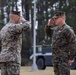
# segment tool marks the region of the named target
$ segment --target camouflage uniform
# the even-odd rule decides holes
[[[22,31],[27,30],[31,29],[30,28],[30,23],[28,21],[24,21],[18,24],[14,24],[10,22],[4,26],[0,32],[0,37],[2,45],[2,48],[0,56],[1,71],[1,75],[19,75],[20,74],[20,70],[21,58],[21,50],[22,40],[22,36],[21,35]]]
[[[72,60],[74,58],[76,51],[75,52],[76,48],[76,40],[74,32],[71,27],[65,24],[64,26],[63,24],[63,26],[59,28],[58,26],[56,27],[53,33],[52,40],[52,45],[53,53],[53,57],[54,69],[55,75],[70,75],[70,67],[68,63],[68,60]]]

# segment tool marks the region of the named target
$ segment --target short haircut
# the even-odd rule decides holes
[[[51,18],[58,18],[58,17],[66,15],[64,14],[66,13],[62,11],[59,11],[55,12],[54,16]]]
[[[11,13],[12,14],[14,14],[20,16],[20,11],[16,11],[12,10]]]

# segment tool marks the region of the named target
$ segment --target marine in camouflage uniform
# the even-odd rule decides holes
[[[68,60],[72,60],[73,59],[76,52],[75,51],[76,45],[75,44],[76,38],[75,40],[75,35],[72,29],[71,30],[71,26],[70,28],[69,26],[65,24],[65,26],[64,24],[61,28],[57,27],[54,32],[52,38],[52,43],[53,55],[54,69],[55,75],[70,75],[70,65],[68,64]]]
[[[3,27],[0,32],[0,37],[2,45],[2,49],[0,55],[0,59],[1,71],[1,75],[20,75],[20,71],[21,59],[21,50],[22,40],[22,36],[21,35],[22,31],[25,31],[30,29],[30,23],[29,22],[25,20],[26,21],[23,21],[17,24],[15,24],[11,22],[10,22]],[[12,14],[18,13],[16,11],[12,11],[15,12]]]
[[[53,56],[52,54],[53,58],[53,63],[54,71],[55,75],[70,75],[70,64],[68,62],[69,60],[73,60],[76,54],[76,37],[74,32],[72,28],[65,23],[65,19],[64,18],[65,16],[64,12],[60,11],[56,12],[58,13],[55,13],[54,17],[52,18],[54,22],[55,23],[52,24],[58,23],[59,24],[60,23],[60,25],[62,23],[63,25],[61,26],[56,25],[56,27],[54,27],[54,30],[52,36],[52,48]],[[50,21],[49,23],[48,26],[53,25],[51,24],[49,24],[53,22]],[[63,17],[64,20],[63,21],[62,20]],[[61,23],[59,21],[61,20],[62,22],[61,22]],[[56,20],[58,19],[59,17],[59,20]]]

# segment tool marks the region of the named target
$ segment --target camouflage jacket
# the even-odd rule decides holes
[[[18,24],[14,24],[10,22],[3,27],[0,32],[0,38],[2,46],[1,45],[2,49],[0,55],[0,62],[4,62],[15,61],[18,63],[21,63],[21,50],[22,40],[22,36],[21,35],[22,31],[30,29],[30,27],[31,27],[29,22],[28,21],[24,21]]]
[[[70,60],[68,59],[72,60],[76,54],[76,37],[74,32],[72,28],[69,26],[65,24],[64,26],[63,24],[63,26],[59,28],[58,26],[56,27],[53,33],[52,39],[52,43],[53,55],[54,60],[61,61],[65,61],[65,59]]]

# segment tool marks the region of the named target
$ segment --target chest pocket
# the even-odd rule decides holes
[[[54,45],[55,44],[58,46],[65,46],[68,42],[63,31],[58,31],[57,33],[56,31],[53,37],[54,41]]]

